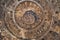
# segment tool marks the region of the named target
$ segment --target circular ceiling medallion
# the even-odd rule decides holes
[[[42,23],[43,19],[43,15],[44,15],[42,11],[42,10],[39,5],[33,2],[29,1],[24,1],[26,2],[23,2],[19,4],[18,5],[15,10],[15,13],[13,13],[13,18],[15,22],[18,26],[22,28],[27,29],[29,30],[30,28],[30,30],[35,28]]]
[[[49,10],[47,11],[46,9],[46,13],[42,6],[38,3],[34,1],[23,1],[18,3],[17,2],[17,6],[15,6],[15,10],[14,11],[10,11],[5,13],[5,22],[7,26],[7,29],[15,36],[19,38],[27,38],[28,40],[28,38],[32,39],[37,38],[41,38],[45,36],[48,32],[50,29],[52,22],[52,13],[48,11],[51,11]]]

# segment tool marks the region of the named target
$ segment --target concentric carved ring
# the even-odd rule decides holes
[[[15,22],[21,27],[25,29],[31,29],[35,27],[40,24],[43,20],[43,16],[42,18],[43,13],[41,8],[35,3],[30,1],[26,2],[23,2],[19,4],[16,8],[15,12],[14,17]],[[26,27],[25,28],[25,26],[26,26]]]
[[[37,38],[41,38],[45,36],[48,32],[50,29],[52,21],[52,14],[49,9],[44,10],[42,6],[37,2],[33,1],[23,1],[21,2],[16,6],[14,11],[10,12],[7,12],[5,15],[5,20],[8,30],[14,35],[19,38],[29,38],[31,39],[34,38],[32,39]],[[48,5],[48,7],[49,7],[49,6]],[[28,35],[28,36],[27,37],[27,35]]]

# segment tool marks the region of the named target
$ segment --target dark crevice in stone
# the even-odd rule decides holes
[[[60,20],[58,20],[57,23],[58,26],[60,26]]]
[[[17,0],[20,1],[22,0]]]
[[[3,37],[1,34],[1,32],[0,35],[0,40],[3,40],[4,35]]]
[[[0,6],[0,19],[4,18],[4,14],[3,7]]]
[[[57,11],[54,13],[58,14],[60,12]]]
[[[54,24],[57,24],[57,21],[54,21]]]
[[[43,37],[42,40],[45,40]]]

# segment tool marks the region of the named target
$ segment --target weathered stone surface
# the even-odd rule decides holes
[[[0,31],[2,35],[0,35],[0,39],[3,40],[42,40],[40,39],[45,40],[59,40],[60,38],[59,39],[60,36],[57,35],[60,35],[60,1],[58,0],[0,0]],[[49,32],[52,31],[51,33]],[[3,36],[5,37],[2,37]]]

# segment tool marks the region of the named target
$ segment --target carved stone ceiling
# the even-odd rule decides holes
[[[60,0],[0,0],[0,40],[60,40]]]

